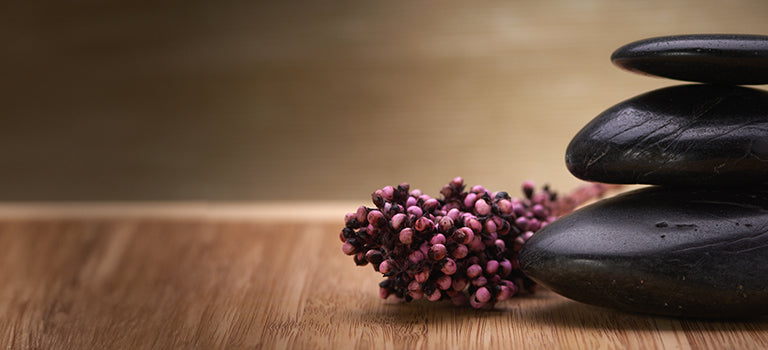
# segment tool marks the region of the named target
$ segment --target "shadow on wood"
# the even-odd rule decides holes
[[[593,329],[628,330],[649,330],[670,331],[675,330],[681,326],[685,329],[691,328],[700,331],[720,331],[724,329],[751,330],[768,330],[768,317],[762,317],[750,319],[727,320],[690,319],[632,313],[589,305],[566,299],[559,302],[552,302],[525,314],[528,319],[534,322],[552,325]]]

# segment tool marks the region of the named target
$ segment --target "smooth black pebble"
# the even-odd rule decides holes
[[[768,314],[768,188],[731,190],[721,189],[686,189],[663,187],[650,187],[616,196],[575,211],[540,230],[524,246],[519,257],[522,270],[532,279],[566,297],[585,303],[635,312],[692,317],[725,318],[754,316]]]
[[[584,127],[571,141],[566,152],[566,164],[570,172],[577,177],[589,181],[624,184],[647,184],[689,186],[741,186],[768,182],[768,92],[744,87],[696,84],[670,87],[652,91],[619,103],[599,115]]]
[[[651,38],[630,43],[616,50],[611,57],[612,62],[621,68],[638,73],[687,81],[735,85],[744,84],[768,84],[768,36],[756,35],[713,34],[699,34],[695,35],[681,35]]]

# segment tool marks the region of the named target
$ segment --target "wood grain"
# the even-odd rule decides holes
[[[314,217],[308,221],[288,214],[270,219],[226,216],[226,210],[202,218],[193,211],[188,215],[98,215],[64,215],[56,219],[55,210],[39,218],[15,214],[5,205],[0,222],[0,347],[12,349],[52,348],[73,349],[132,348],[138,349],[201,348],[353,348],[358,349],[443,348],[572,348],[595,349],[652,348],[679,349],[719,348],[760,349],[768,347],[768,318],[734,321],[707,321],[667,318],[625,313],[579,304],[544,290],[504,302],[491,312],[452,307],[445,303],[418,302],[403,304],[379,299],[377,291],[378,274],[369,267],[356,267],[350,258],[340,252],[337,217]]]

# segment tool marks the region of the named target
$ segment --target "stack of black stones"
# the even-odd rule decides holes
[[[567,167],[577,177],[589,181],[619,184],[644,184],[657,185],[622,194],[590,205],[562,218],[541,230],[528,241],[520,255],[521,267],[532,279],[562,295],[586,303],[629,311],[679,316],[721,318],[758,316],[768,314],[768,91],[738,86],[768,84],[768,36],[746,35],[682,35],[641,40],[619,48],[612,56],[612,61],[621,68],[644,74],[700,83],[667,87],[642,94],[611,107],[586,125],[571,141],[566,154]]]

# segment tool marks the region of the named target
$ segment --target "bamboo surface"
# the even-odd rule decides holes
[[[377,282],[382,278],[369,267],[356,267],[351,258],[342,254],[338,233],[346,203],[192,204],[3,204],[0,210],[0,347],[12,349],[46,348],[67,349],[277,348],[390,349],[413,348],[444,349],[496,348],[500,349],[571,348],[594,349],[632,348],[643,349],[763,349],[768,347],[768,318],[732,321],[707,321],[632,314],[579,304],[542,289],[534,294],[512,298],[488,312],[454,307],[447,303],[416,302],[404,304],[378,298]]]

